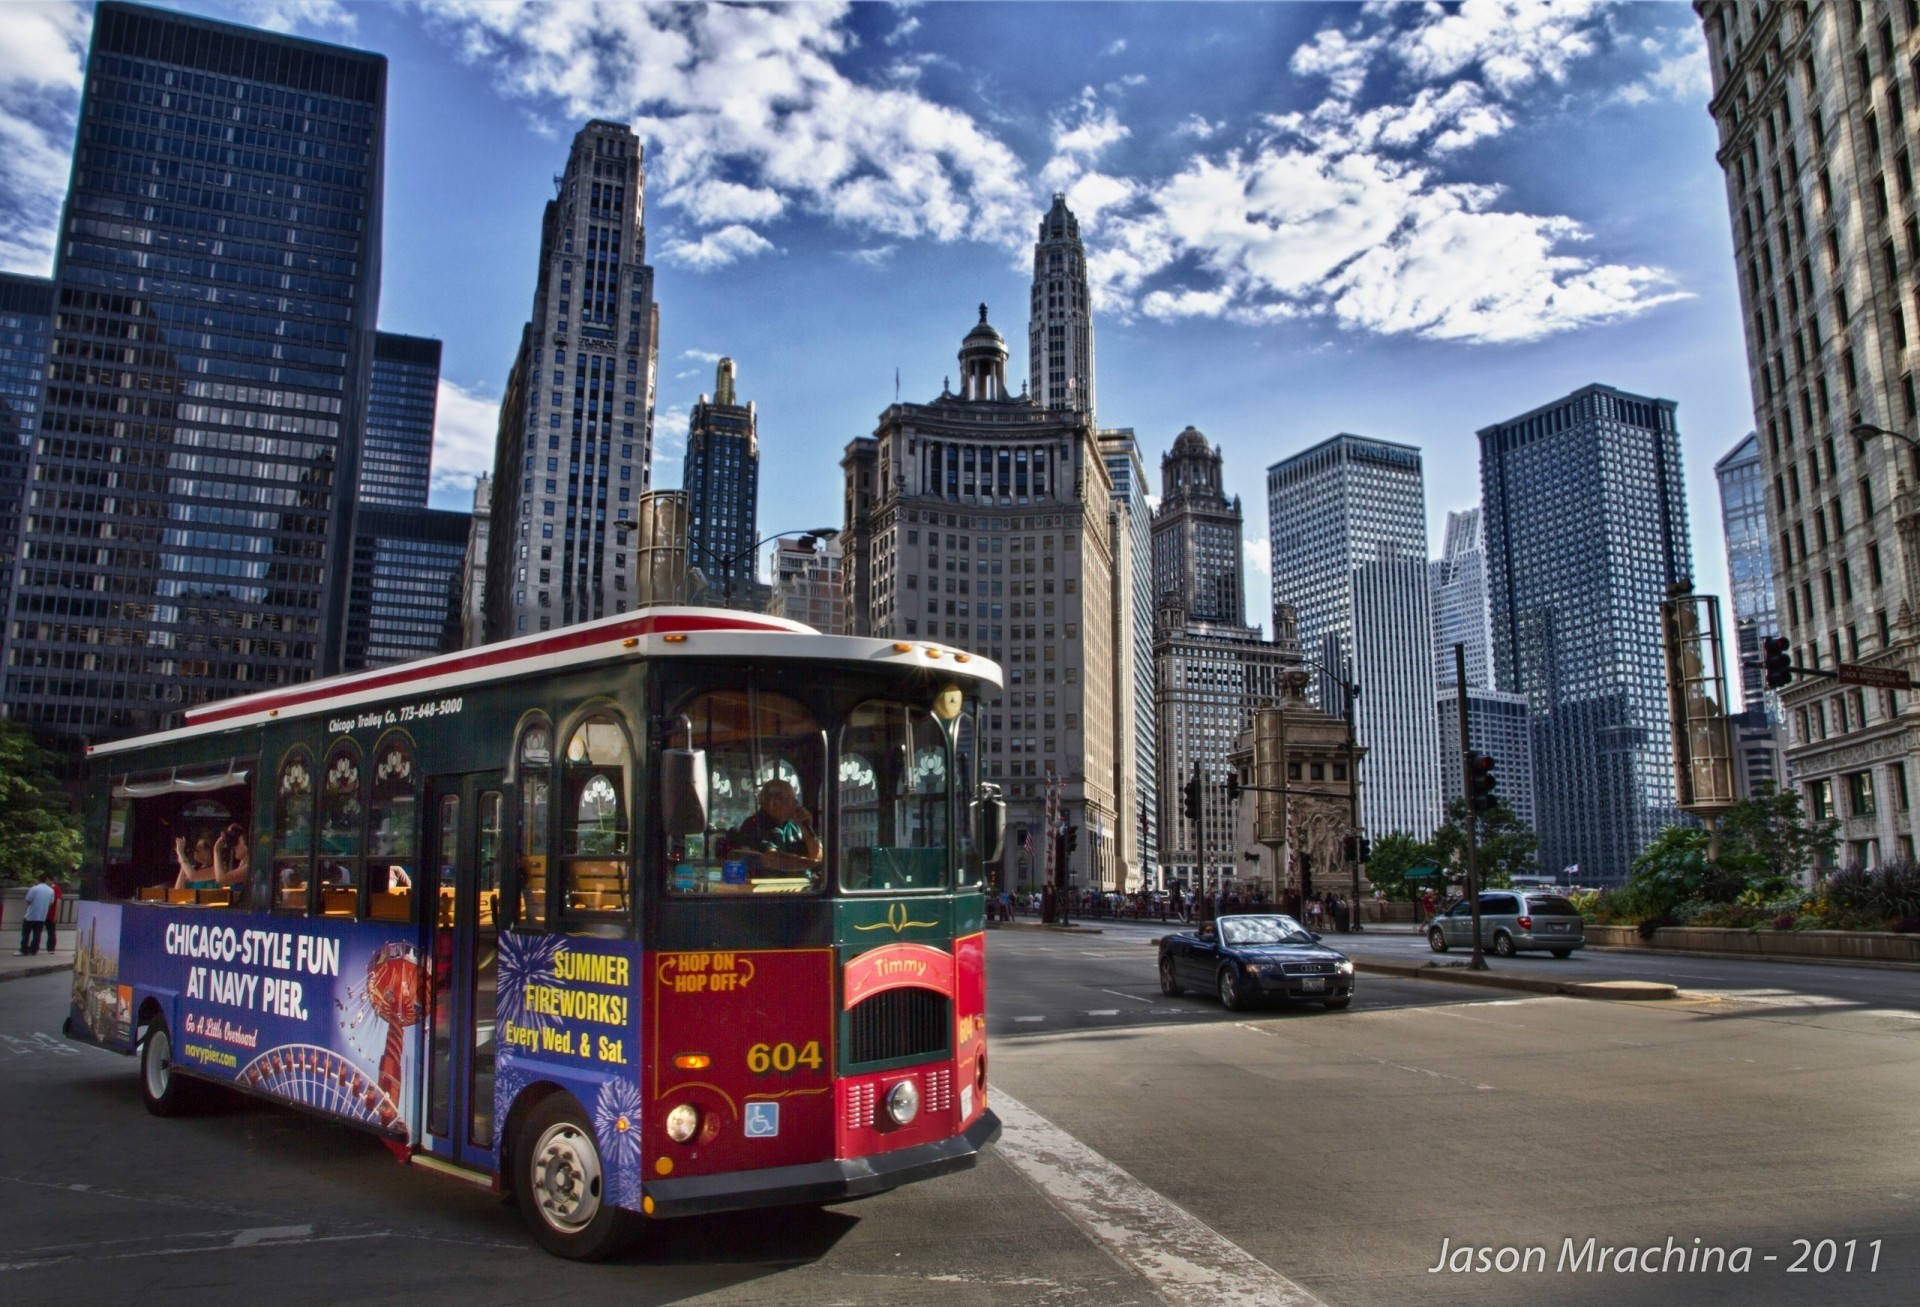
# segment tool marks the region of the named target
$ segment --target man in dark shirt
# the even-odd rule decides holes
[[[765,782],[760,791],[760,808],[743,822],[731,841],[733,848],[749,853],[757,872],[780,874],[813,873],[823,865],[823,846],[813,827],[813,816],[799,801],[791,783],[781,778]]]

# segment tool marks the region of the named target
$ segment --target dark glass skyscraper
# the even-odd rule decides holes
[[[428,501],[430,469],[442,348],[440,340],[381,332],[376,335],[359,480],[360,506],[407,508],[423,507]]]
[[[346,670],[355,671],[404,661],[458,648],[464,568],[472,515],[465,513],[422,508],[361,508],[356,529],[348,621]]]
[[[353,498],[378,304],[386,60],[380,56],[112,1],[97,7],[72,177],[56,252],[53,351],[12,610],[5,698],[13,716],[74,744],[163,727],[184,706],[333,671],[341,659]]]
[[[0,273],[0,670],[5,668],[6,629],[4,624],[18,551],[28,465],[39,419],[49,349],[53,298],[53,283],[45,279]]]
[[[1526,696],[1531,713],[1536,801],[1542,869],[1552,874],[1577,865],[1582,883],[1624,881],[1635,858],[1662,827],[1677,820],[1659,607],[1672,584],[1692,572],[1675,404],[1592,384],[1550,404],[1478,432],[1496,689]]]
[[[757,495],[759,460],[756,407],[736,403],[733,360],[723,357],[717,366],[715,395],[702,395],[690,418],[683,486],[687,492],[689,515],[690,564],[702,571],[714,589],[723,591],[755,608],[750,592],[756,589]]]

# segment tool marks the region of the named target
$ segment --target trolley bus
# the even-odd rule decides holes
[[[829,636],[775,617],[670,606],[642,610],[482,648],[195,707],[181,728],[92,749],[86,878],[93,893],[80,907],[68,1035],[138,1057],[141,1095],[160,1117],[186,1110],[204,1081],[370,1129],[403,1159],[512,1193],[540,1244],[571,1259],[605,1257],[654,1219],[858,1197],[971,1166],[1000,1129],[987,1104],[983,870],[999,856],[1005,807],[978,775],[979,699],[1001,680],[994,663],[936,643]],[[203,872],[190,851],[221,831],[229,842],[219,873]],[[764,810],[785,805],[773,839]]]

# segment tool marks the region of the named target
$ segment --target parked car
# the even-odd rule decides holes
[[[1303,928],[1293,917],[1274,914],[1225,915],[1192,931],[1163,937],[1159,949],[1159,975],[1162,992],[1175,997],[1189,988],[1216,994],[1227,1009],[1238,1009],[1267,997],[1316,1001],[1333,1010],[1349,1007],[1354,991],[1354,966],[1346,956],[1319,943],[1320,936]]]
[[[1568,900],[1557,893],[1511,890],[1491,890],[1480,893],[1481,943],[1501,957],[1524,951],[1547,951],[1557,958],[1568,958],[1574,950],[1584,946],[1584,919]],[[1433,919],[1427,934],[1434,952],[1446,952],[1453,946],[1472,947],[1471,902],[1464,899]]]

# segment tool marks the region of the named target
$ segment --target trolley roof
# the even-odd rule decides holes
[[[624,658],[704,657],[908,665],[999,688],[1002,684],[1001,668],[991,660],[936,642],[824,635],[808,625],[775,616],[693,607],[651,607],[466,650],[201,705],[186,711],[184,727],[90,747],[89,755],[101,756],[295,716],[346,710],[402,694],[439,695],[490,682]]]

